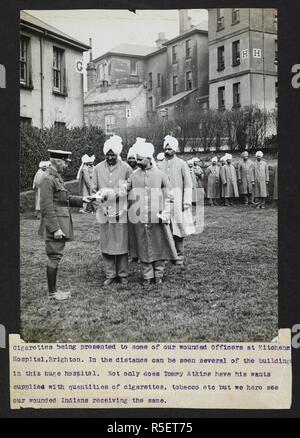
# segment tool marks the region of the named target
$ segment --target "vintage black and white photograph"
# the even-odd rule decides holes
[[[147,10],[22,10],[20,17],[20,235],[21,293],[21,336],[26,342],[246,342],[274,340],[278,332],[277,226],[278,200],[278,87],[277,10],[268,8],[216,8],[211,9]]]

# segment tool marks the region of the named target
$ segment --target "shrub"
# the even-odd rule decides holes
[[[103,145],[106,138],[101,128],[92,126],[79,128],[79,127],[69,129],[62,127],[55,127],[42,130],[38,128],[30,126],[23,126],[20,130],[20,189],[24,190],[32,188],[33,179],[35,174],[38,169],[39,162],[43,160],[48,160],[49,155],[47,149],[60,149],[72,151],[72,160],[65,174],[65,179],[69,180],[75,178],[81,162],[81,157],[85,154],[91,155],[95,154],[96,162],[103,160]]]

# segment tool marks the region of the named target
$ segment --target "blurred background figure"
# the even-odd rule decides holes
[[[50,163],[49,161],[41,161],[39,164],[39,168],[35,175],[33,183],[33,188],[35,192],[35,210],[37,219],[40,219],[40,184],[42,179],[45,175]]]
[[[218,162],[218,158],[217,157],[213,157],[211,161],[211,165],[206,169],[207,183],[207,195],[208,201],[210,206],[214,205],[218,205],[217,200],[220,196],[220,189],[219,182],[220,176],[219,167],[217,163]]]
[[[252,179],[251,177],[253,188],[253,196],[254,194],[256,208],[260,208],[265,209],[265,201],[268,193],[267,186],[269,182],[269,175],[268,166],[266,162],[262,160],[263,156],[263,151],[256,151],[256,160],[253,165],[252,172]]]
[[[86,154],[81,158],[82,163],[77,174],[77,179],[79,182],[79,194],[83,197],[92,195],[93,190],[93,185],[92,183],[94,167],[95,155],[90,156]],[[79,211],[80,213],[91,212],[92,205],[90,202],[89,204],[83,203],[83,207]]]
[[[127,156],[127,162],[133,170],[137,169],[138,167],[136,159],[136,154],[134,150],[134,149],[133,145],[129,150]]]
[[[243,160],[239,162],[237,170],[238,179],[239,187],[239,193],[244,197],[244,205],[253,204],[252,194],[253,188],[251,182],[253,163],[249,158],[249,155],[247,151],[244,151],[241,155]]]

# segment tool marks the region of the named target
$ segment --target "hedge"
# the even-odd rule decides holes
[[[103,145],[106,137],[101,128],[95,127],[86,127],[69,129],[62,127],[55,127],[48,129],[41,129],[30,126],[25,126],[20,128],[20,190],[31,189],[35,173],[37,173],[39,162],[43,160],[48,160],[48,149],[60,149],[72,151],[72,161],[65,173],[64,178],[68,180],[76,178],[77,172],[81,163],[81,158],[84,154],[95,155],[97,163],[103,160]]]

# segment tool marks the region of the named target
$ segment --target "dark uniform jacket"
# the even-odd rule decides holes
[[[69,207],[82,207],[82,196],[73,196],[69,194],[64,182],[59,173],[53,168],[50,166],[40,185],[40,200],[41,222],[39,232],[39,234],[47,240],[54,240],[54,232],[61,229],[66,236],[64,240],[74,240],[73,227],[70,209]]]

